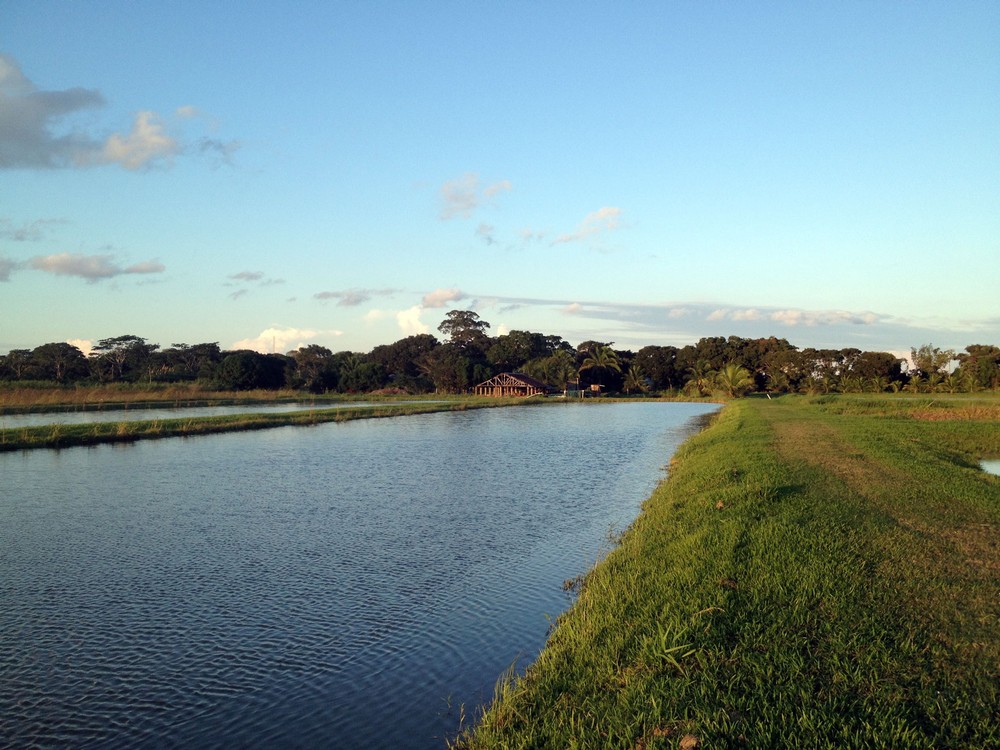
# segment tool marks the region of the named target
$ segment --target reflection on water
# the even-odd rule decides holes
[[[59,424],[89,424],[101,422],[119,422],[220,416],[231,414],[261,414],[343,408],[370,407],[375,405],[367,402],[342,402],[338,403],[292,403],[189,407],[173,407],[137,408],[63,412],[29,413],[0,415],[0,429],[28,427]]]
[[[542,647],[549,623],[570,601],[560,584],[587,569],[602,554],[609,528],[623,529],[655,485],[674,448],[712,406],[645,403],[491,409],[57,451],[34,451],[0,456],[4,490],[0,495],[0,745],[174,747],[438,747],[459,728],[459,717],[490,698],[497,675],[513,663],[523,666]]]
[[[1000,476],[1000,459],[981,460],[981,467],[988,473]]]

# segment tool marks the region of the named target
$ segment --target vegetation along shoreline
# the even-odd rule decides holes
[[[744,747],[863,748],[1000,747],[995,711],[1000,697],[1000,479],[978,469],[979,458],[1000,455],[1000,398],[993,394],[975,398],[956,396],[916,399],[890,395],[753,398],[728,403],[707,429],[685,442],[673,460],[668,474],[616,548],[583,579],[574,605],[558,619],[544,650],[523,675],[507,674],[497,685],[494,704],[451,744],[455,748],[651,748]]]

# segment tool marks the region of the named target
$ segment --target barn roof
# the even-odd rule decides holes
[[[548,392],[553,390],[550,386],[530,376],[520,373],[501,373],[486,381],[477,385],[476,388],[510,387],[519,385],[544,392]]]

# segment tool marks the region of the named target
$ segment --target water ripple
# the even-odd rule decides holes
[[[666,404],[525,410],[488,410],[143,444],[0,456],[6,491],[0,501],[0,747],[438,747],[458,729],[459,716],[490,699],[497,676],[512,663],[526,664],[544,643],[549,623],[569,602],[561,582],[586,570],[601,554],[608,526],[625,527],[660,476],[660,468],[685,431],[671,432]],[[679,426],[698,412],[680,410]]]

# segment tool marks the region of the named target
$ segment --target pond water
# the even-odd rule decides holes
[[[1000,459],[985,459],[981,461],[981,468],[988,473],[1000,476]]]
[[[300,402],[296,403],[232,405],[220,406],[182,407],[161,406],[150,408],[132,408],[122,409],[67,411],[36,413],[24,413],[0,415],[0,429],[62,424],[89,424],[103,422],[118,422],[219,416],[231,414],[260,414],[342,408],[370,407],[375,405],[368,402],[315,403]]]
[[[627,527],[662,475],[665,463],[712,405],[641,403],[486,409],[87,448],[0,454],[0,645],[0,745],[44,747],[440,747],[491,698],[497,676],[514,663],[521,669],[543,646],[550,622],[572,602],[561,583],[587,570],[608,549],[608,530]]]

